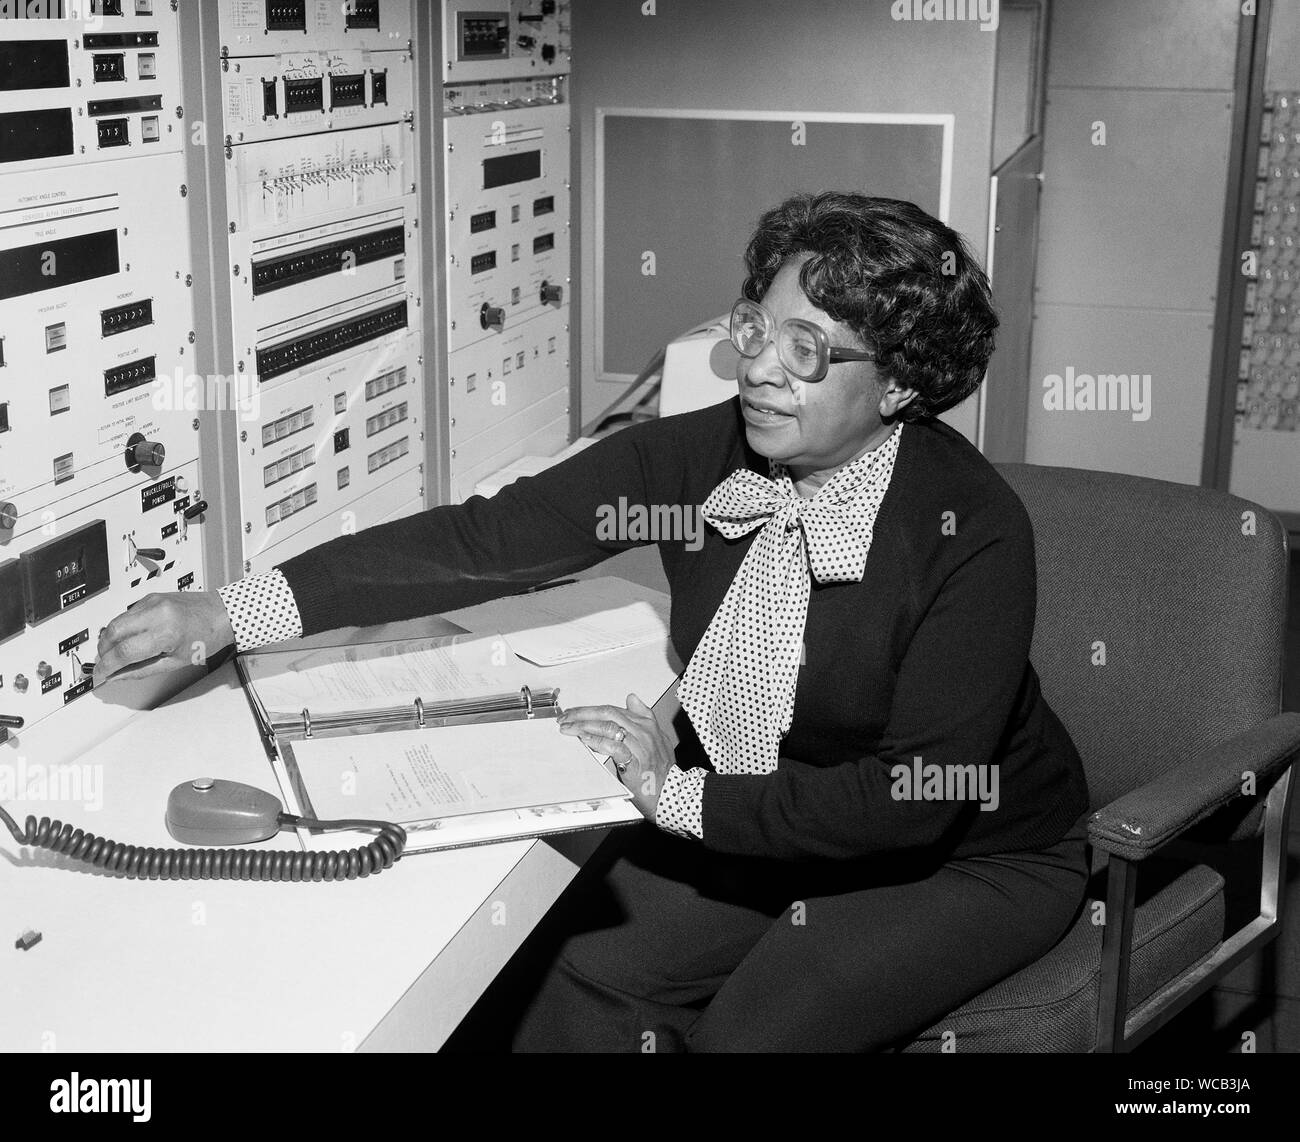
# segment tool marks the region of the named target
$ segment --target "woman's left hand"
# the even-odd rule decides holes
[[[653,821],[662,785],[668,772],[674,764],[674,742],[660,725],[652,710],[634,694],[628,694],[626,708],[609,705],[584,706],[568,709],[558,721],[562,732],[577,735],[592,751],[607,755],[613,760],[623,783],[632,793],[634,802],[646,817]]]

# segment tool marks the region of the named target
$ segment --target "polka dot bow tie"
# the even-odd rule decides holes
[[[777,769],[779,746],[791,726],[812,577],[821,582],[862,580],[877,513],[890,481],[902,428],[900,423],[884,444],[836,472],[810,501],[799,497],[784,465],[769,460],[770,480],[749,469],[735,471],[709,495],[703,506],[704,519],[730,540],[762,527],[683,674],[677,693],[717,773],[765,774]]]

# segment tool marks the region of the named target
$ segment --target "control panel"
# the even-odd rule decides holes
[[[65,756],[194,677],[173,675],[93,693],[90,675],[100,628],[148,593],[203,588],[205,523],[210,507],[199,487],[197,414],[206,382],[195,375],[195,332],[185,156],[182,143],[177,16],[168,3],[89,1],[78,18],[70,5],[35,5],[26,17],[0,21],[0,359],[0,714],[22,719],[22,728],[6,727],[6,746],[21,748],[24,736],[49,724]]]
[[[137,153],[181,150],[182,134],[177,19],[167,0],[84,0],[87,9],[79,17],[71,0],[13,6],[22,18],[0,20],[0,149],[0,171],[43,170],[112,161]]]
[[[443,0],[443,84],[528,76],[567,74],[570,70],[571,41],[569,0]]]
[[[237,379],[255,397],[236,422],[243,571],[256,573],[343,532],[371,526],[393,507],[385,486],[400,481],[399,501],[418,510],[423,492],[424,412],[421,268],[409,3],[260,5],[224,0],[220,7],[222,110],[225,175],[223,274],[228,285],[230,354]]]
[[[555,454],[568,443],[570,368],[569,340],[571,292],[570,111],[567,95],[569,5],[511,4],[473,6],[449,1],[444,4],[445,75],[456,79],[443,87],[446,284],[446,359],[450,493],[455,501],[468,497],[479,480],[525,454]],[[538,50],[543,41],[558,49],[543,62]]]
[[[411,39],[410,4],[397,0],[220,0],[221,54],[232,56],[273,54],[298,51],[309,45],[336,45],[343,48],[375,50],[407,48]]]

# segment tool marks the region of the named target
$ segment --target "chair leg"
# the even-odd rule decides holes
[[[1125,1039],[1131,942],[1137,877],[1137,867],[1132,862],[1112,854],[1108,857],[1106,910],[1103,937],[1097,1034],[1097,1050],[1104,1053],[1123,1052],[1126,1048]]]

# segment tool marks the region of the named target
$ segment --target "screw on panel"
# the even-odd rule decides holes
[[[244,569],[245,573],[251,572],[251,561],[244,561]]]
[[[179,191],[181,198],[187,197],[188,193],[188,189],[186,184],[181,184]]]
[[[197,417],[192,420],[192,429],[198,432],[200,425],[199,419]]]
[[[187,287],[192,287],[193,280],[192,275],[187,273],[185,277],[185,283]]]
[[[183,107],[179,104],[175,109],[175,116],[179,119],[183,118]]]
[[[236,224],[232,220],[229,224],[229,232],[232,234],[236,232]]]
[[[196,336],[195,332],[191,330],[187,334],[188,343],[194,344],[196,340]]]
[[[245,522],[244,526],[244,530],[246,534],[251,533],[252,527],[251,522]]]

